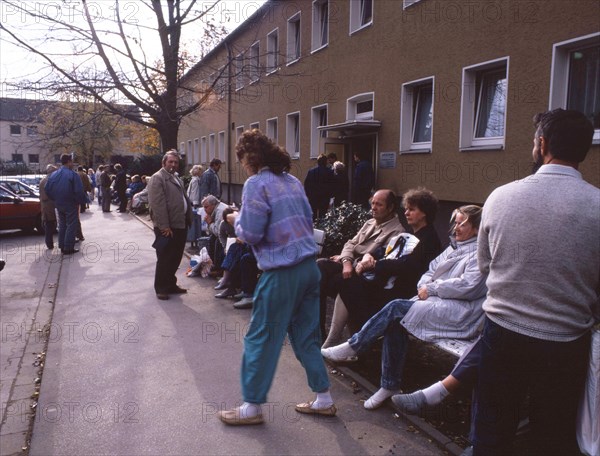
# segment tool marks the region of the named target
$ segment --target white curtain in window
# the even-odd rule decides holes
[[[432,101],[432,85],[425,85],[415,89],[413,108],[413,143],[426,142],[431,142],[432,118],[432,110],[433,106]]]
[[[320,36],[321,40],[320,45],[323,46],[328,43],[328,1],[326,0],[320,6],[320,19],[321,23],[320,32],[321,30]]]
[[[370,22],[372,18],[372,0],[360,0],[360,20],[361,18],[360,25],[362,26]]]
[[[504,122],[506,102],[506,92],[507,86],[506,69],[502,68],[481,74],[480,82],[478,90],[478,98],[476,118],[475,138],[500,137],[504,135]]]

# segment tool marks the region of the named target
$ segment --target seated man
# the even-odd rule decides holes
[[[363,406],[368,409],[374,409],[380,406],[386,399],[399,392],[404,361],[408,344],[408,331],[422,340],[429,341],[439,338],[456,338],[471,339],[477,334],[483,320],[482,304],[486,293],[485,276],[479,270],[477,263],[477,237],[481,216],[481,207],[467,204],[454,211],[451,221],[455,238],[451,242],[447,249],[431,262],[428,270],[421,278],[417,286],[418,294],[410,300],[394,299],[374,316],[347,342],[337,346],[320,350],[323,356],[333,361],[345,361],[364,351],[381,336],[385,336],[382,357],[382,370],[381,387]]]
[[[221,269],[221,265],[225,255],[224,248],[219,239],[220,229],[221,224],[223,221],[223,212],[228,206],[213,195],[208,195],[203,199],[201,203],[206,213],[204,220],[206,223],[208,232],[210,237],[208,251],[214,266],[213,270],[218,273]]]
[[[322,338],[326,335],[325,322],[328,296],[335,298],[339,291],[336,284],[341,276],[346,280],[354,275],[354,261],[367,253],[371,254],[386,245],[391,237],[404,231],[395,211],[396,205],[396,195],[390,190],[379,190],[373,196],[371,202],[371,211],[373,218],[367,221],[355,236],[345,244],[340,255],[333,256],[328,259],[323,258],[316,261],[321,273],[320,290],[320,321]]]

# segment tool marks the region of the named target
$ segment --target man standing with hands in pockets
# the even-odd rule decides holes
[[[157,298],[161,300],[169,300],[169,294],[178,294],[188,292],[177,285],[176,271],[181,261],[187,237],[187,228],[191,223],[192,205],[184,189],[184,185],[175,174],[179,167],[179,155],[175,149],[167,151],[162,160],[162,168],[152,176],[148,185],[149,208],[156,238],[153,246],[156,250],[157,258],[154,285]]]

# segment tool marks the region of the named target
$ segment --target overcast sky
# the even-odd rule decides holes
[[[6,83],[26,79],[38,79],[43,73],[38,57],[7,42],[4,32],[0,30],[0,97],[16,97],[29,95],[12,92]],[[212,17],[231,31],[251,16],[266,0],[222,0],[212,12]],[[25,26],[28,39],[36,37],[41,38],[49,33],[50,22],[36,21],[12,10],[9,5],[0,0],[0,21],[9,25]],[[35,1],[23,0],[22,4],[27,5],[29,9],[35,8],[52,17],[59,17],[69,22],[77,23],[81,21],[81,15],[76,9],[65,7],[63,1],[51,0],[39,0]],[[121,1],[123,15],[127,15],[130,23],[136,23],[140,25],[153,25],[155,21],[147,15],[147,11],[141,0],[129,1]],[[114,14],[112,7],[114,0],[88,0],[89,8],[95,8],[98,15],[103,16]],[[197,0],[200,7],[213,4],[212,0]],[[183,37],[182,43],[194,38]],[[153,49],[144,49],[144,52],[151,53]],[[71,0],[71,4],[80,3],[76,0]]]

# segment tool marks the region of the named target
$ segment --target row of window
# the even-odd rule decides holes
[[[14,125],[10,125],[10,135],[13,136],[21,136],[22,134],[23,127],[20,125],[16,125],[12,124]],[[34,137],[38,135],[38,127],[36,126],[27,126],[26,128],[26,132],[27,136],[32,137]]]
[[[478,149],[504,149],[508,92],[509,58],[506,57],[463,68],[459,144],[461,150]],[[599,33],[555,44],[550,99],[550,109],[560,107],[578,110],[587,114],[595,128],[594,143],[600,142],[600,55]],[[404,83],[401,92],[399,153],[431,152],[435,101],[444,96],[452,96],[436,87],[435,76]],[[215,157],[226,160],[224,131],[218,134],[218,149],[215,145],[215,134],[205,137],[188,142],[188,153],[193,153],[194,163],[206,162]],[[374,92],[355,95],[347,100],[347,121],[365,121],[374,120]],[[310,157],[314,159],[319,153],[319,141],[328,134],[318,128],[328,125],[328,105],[324,104],[311,108],[311,125]],[[286,114],[286,148],[293,158],[300,158],[300,111]],[[277,117],[266,120],[266,134],[278,143],[278,132]],[[516,93],[519,102],[526,102],[529,95],[526,90]],[[236,128],[237,137],[245,130],[243,125]],[[249,128],[259,128],[259,123],[254,123]]]
[[[31,164],[39,164],[39,154],[28,154],[28,163]],[[24,160],[23,154],[12,154],[12,161],[15,163],[24,163],[23,158]]]

